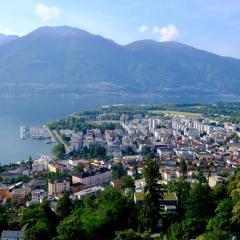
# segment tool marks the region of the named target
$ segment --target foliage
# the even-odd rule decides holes
[[[146,195],[144,203],[134,203],[132,196],[127,195],[120,189],[116,189],[108,187],[98,195],[90,195],[82,201],[78,200],[71,202],[68,193],[64,193],[58,202],[54,213],[51,208],[48,201],[44,200],[41,204],[28,207],[21,207],[16,211],[16,205],[7,202],[5,206],[0,206],[0,230],[7,229],[20,229],[23,225],[28,224],[25,234],[25,239],[29,240],[52,239],[57,240],[104,239],[108,240],[113,239],[149,239],[149,233],[143,232],[150,230],[155,233],[161,232],[162,235],[155,239],[162,239],[163,234],[166,239],[173,240],[188,240],[193,238],[203,240],[215,240],[230,239],[234,236],[240,236],[240,201],[239,197],[240,179],[240,169],[233,176],[229,176],[226,185],[221,184],[211,189],[205,181],[195,183],[190,185],[183,176],[177,182],[170,182],[165,187],[157,182],[160,178],[158,164],[153,160],[149,158],[145,160],[145,170],[144,175],[146,184],[145,193]],[[161,212],[159,206],[159,199],[161,199],[163,190],[170,192],[175,192],[178,197],[178,208],[176,213]],[[124,181],[124,187],[134,187],[132,178],[128,176],[122,176],[123,172],[116,170]],[[160,218],[163,224],[161,230],[155,228]],[[16,214],[20,216],[19,223],[17,221]],[[52,177],[56,177],[55,173]]]
[[[133,178],[130,176],[127,175],[122,178],[123,180],[123,186],[122,187],[123,189],[128,188],[134,190],[135,188],[135,186]]]
[[[86,200],[84,205],[82,209],[78,209],[74,211],[71,215],[64,219],[60,224],[57,229],[58,235],[58,239],[97,239],[95,238],[104,239],[108,239],[114,236],[115,231],[123,229],[127,227],[129,222],[132,218],[131,214],[133,207],[133,202],[129,199],[121,194],[117,189],[108,188],[103,192],[102,192],[98,198],[94,199]]]
[[[62,158],[64,156],[66,152],[64,144],[56,144],[58,145],[54,146],[53,150],[52,150],[54,154],[57,158]]]
[[[34,206],[33,208],[25,209],[21,217],[20,222],[22,226],[27,223],[28,223],[28,228],[26,231],[24,239],[27,240],[38,240],[45,239],[47,240],[52,238],[55,234],[56,229],[55,228],[56,224],[58,224],[58,219],[56,215],[52,211],[47,200],[45,200],[38,206]]]
[[[122,178],[125,174],[125,173],[122,163],[115,163],[117,164],[113,164],[111,168],[112,170],[112,176],[113,180]]]
[[[72,203],[70,199],[69,198],[69,194],[68,192],[64,192],[62,197],[59,200],[56,207],[56,211],[58,215],[62,218],[64,218],[68,216],[71,212],[72,207]]]
[[[82,163],[79,163],[78,165],[74,167],[74,173],[77,174],[82,173],[84,171],[84,167]]]
[[[101,146],[97,146],[90,149],[89,150],[86,146],[81,149],[77,151],[74,151],[69,154],[69,156],[78,157],[82,157],[86,159],[90,159],[97,158],[105,159],[106,157],[106,148]]]
[[[145,184],[144,212],[144,224],[146,229],[149,230],[153,231],[155,229],[160,217],[160,201],[163,197],[162,192],[162,186],[157,182],[161,179],[160,178],[159,168],[155,161],[149,158],[148,157],[145,161],[145,167],[144,174],[146,185]]]
[[[121,231],[116,232],[116,236],[114,240],[146,240],[150,239],[150,234],[147,233],[143,234],[136,232],[132,229],[125,229],[127,230]]]

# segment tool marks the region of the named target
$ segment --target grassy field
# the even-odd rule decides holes
[[[176,111],[160,110],[151,110],[150,109],[149,114],[169,114],[176,115],[180,115],[188,117],[200,117],[203,115],[199,113],[185,112]]]

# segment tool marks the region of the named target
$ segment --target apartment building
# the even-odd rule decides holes
[[[49,180],[48,183],[48,195],[50,196],[54,196],[55,194],[62,193],[66,191],[70,191],[70,180],[67,178],[59,178],[61,179],[53,180]]]
[[[73,175],[72,178],[72,180],[73,184],[77,183],[81,183],[85,185],[85,188],[104,185],[109,184],[112,179],[112,171],[106,168],[101,168],[93,172],[85,172],[77,175]]]

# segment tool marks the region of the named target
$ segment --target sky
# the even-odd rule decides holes
[[[55,26],[66,25],[83,29],[92,33],[101,35],[105,37],[113,40],[120,44],[127,44],[134,41],[142,39],[153,39],[157,41],[177,41],[183,43],[221,55],[240,58],[240,0],[54,0],[12,0],[10,1],[0,0],[0,33],[24,35],[41,26]]]

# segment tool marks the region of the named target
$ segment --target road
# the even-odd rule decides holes
[[[55,141],[55,142],[63,144],[65,148],[67,154],[72,151],[71,147],[66,144],[63,140],[62,138],[57,131],[58,130],[54,130],[52,131],[48,128],[49,133],[51,136]]]

